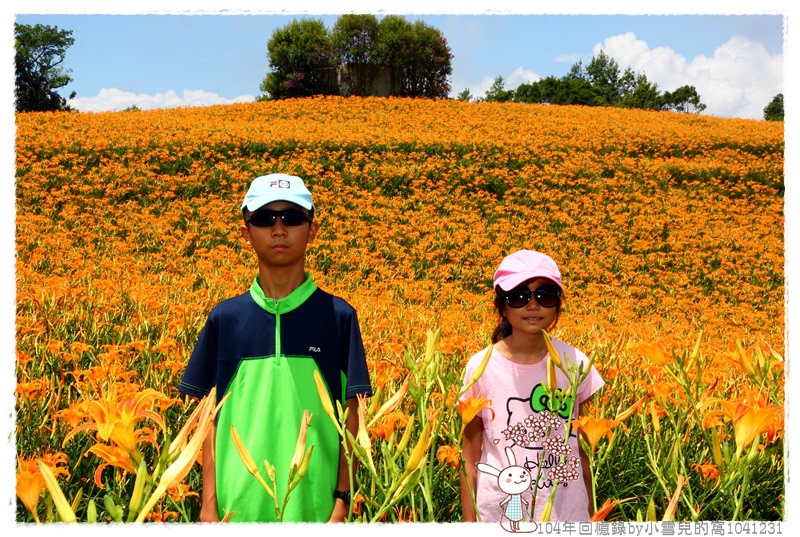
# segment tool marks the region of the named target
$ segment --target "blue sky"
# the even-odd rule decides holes
[[[691,14],[691,10],[631,11],[609,5],[608,15],[584,9],[559,10],[570,14],[535,13],[522,2],[488,2],[437,3],[439,15],[411,3],[399,12],[411,20],[421,20],[441,30],[453,52],[452,97],[467,88],[475,96],[483,96],[496,76],[503,76],[507,89],[551,75],[562,76],[578,59],[586,63],[602,49],[617,61],[622,69],[629,66],[643,73],[664,92],[686,84],[696,86],[709,115],[760,119],[773,96],[784,91],[784,20],[780,2],[761,2],[758,8],[736,8],[737,2],[724,2],[725,10],[706,10],[708,14]],[[382,4],[359,2],[336,3],[337,15],[325,3],[301,2],[272,4],[271,12],[247,2],[229,2],[223,15],[219,4],[206,7],[201,3],[170,2],[168,13],[156,3],[140,2],[134,11],[127,2],[115,3],[101,15],[92,3],[72,2],[68,6],[33,0],[15,6],[15,21],[26,24],[45,24],[71,30],[76,43],[69,48],[65,64],[74,80],[62,94],[78,93],[71,105],[82,111],[121,110],[132,104],[144,109],[253,100],[268,69],[266,44],[274,30],[302,17],[321,18],[330,29],[342,12],[373,12],[379,16],[397,10]]]

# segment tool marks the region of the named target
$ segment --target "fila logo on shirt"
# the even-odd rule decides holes
[[[320,347],[310,346],[308,350],[310,352],[319,353],[321,352],[321,348]]]

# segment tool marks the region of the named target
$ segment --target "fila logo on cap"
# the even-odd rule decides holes
[[[270,189],[271,188],[279,188],[288,189],[292,186],[289,180],[281,179],[283,180],[271,180],[269,184]]]

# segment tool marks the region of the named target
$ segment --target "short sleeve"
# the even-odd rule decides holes
[[[218,331],[213,310],[199,336],[178,388],[179,392],[195,397],[201,398],[207,395],[216,383],[216,377],[218,346]]]
[[[581,404],[588,400],[598,391],[603,387],[605,383],[601,376],[595,367],[592,364],[588,375],[584,380],[581,385],[578,392],[578,403]],[[586,358],[586,362],[588,363],[588,358]]]
[[[347,366],[346,370],[347,382],[345,393],[345,398],[351,398],[360,395],[372,396],[372,391],[364,347],[356,311],[352,307],[345,323],[343,338],[347,343],[347,348],[344,350],[347,358]]]

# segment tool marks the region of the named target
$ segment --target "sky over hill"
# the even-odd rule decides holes
[[[401,14],[411,21],[420,20],[441,30],[453,52],[452,98],[466,88],[476,97],[483,97],[495,78],[502,75],[507,90],[549,76],[564,76],[577,61],[587,63],[602,50],[618,62],[622,71],[627,67],[646,75],[663,93],[687,84],[694,86],[707,106],[706,115],[760,119],[767,104],[784,89],[784,14],[763,5],[741,13],[728,3],[727,11],[696,13],[676,11],[614,11],[612,3],[607,14],[580,9],[580,1],[571,12],[535,12],[518,2],[441,4],[436,11],[412,3],[401,9],[363,2],[338,3],[334,11],[315,2],[279,3],[268,10],[242,2],[222,5],[170,3],[168,11],[150,4],[121,2],[126,8],[72,3],[68,6],[33,0],[18,4],[14,11],[15,21],[26,24],[45,24],[71,30],[76,43],[68,50],[66,64],[74,80],[62,94],[78,93],[70,105],[81,111],[120,110],[133,105],[143,109],[253,101],[260,93],[259,86],[269,68],[266,43],[274,31],[297,18],[321,18],[329,29],[341,13]]]

